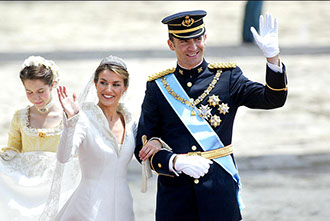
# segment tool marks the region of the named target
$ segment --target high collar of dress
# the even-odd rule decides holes
[[[181,65],[177,64],[176,71],[179,74],[185,77],[196,77],[203,73],[205,69],[206,69],[208,64],[207,63],[203,57],[203,61],[200,64],[193,68],[189,70],[180,66]]]

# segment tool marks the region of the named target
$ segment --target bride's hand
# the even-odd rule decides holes
[[[156,140],[152,140],[146,143],[140,151],[139,154],[140,159],[143,161],[147,160],[149,157],[156,153],[161,149],[162,145],[159,141],[155,139]]]
[[[71,99],[67,94],[66,87],[64,86],[59,86],[57,89],[57,93],[62,107],[66,114],[68,118],[68,119],[72,117],[78,113],[79,111],[79,106],[76,97],[75,93],[74,92]]]

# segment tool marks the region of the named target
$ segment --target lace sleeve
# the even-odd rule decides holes
[[[87,128],[86,124],[86,120],[82,111],[81,110],[78,114],[73,117],[69,119],[68,120],[64,114],[63,120],[64,128],[64,129],[59,142],[57,154],[57,158],[59,162],[64,163],[68,162],[72,156],[74,156],[76,153],[85,136]]]

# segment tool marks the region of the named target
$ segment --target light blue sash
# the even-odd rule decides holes
[[[224,147],[224,146],[219,137],[207,122],[202,118],[198,116],[198,110],[195,106],[194,109],[197,114],[194,116],[191,115],[192,109],[191,107],[177,100],[171,95],[169,93],[162,83],[159,77],[156,82],[161,91],[171,106],[188,130],[195,139],[199,144],[204,151],[212,150]],[[224,168],[232,177],[236,181],[238,185],[237,197],[240,209],[243,209],[243,203],[240,196],[240,191],[241,185],[239,176],[238,171],[233,161],[232,157],[230,155],[219,158],[213,160]],[[190,98],[181,86],[174,74],[173,73],[165,76],[165,78],[172,90],[182,98],[190,101]]]

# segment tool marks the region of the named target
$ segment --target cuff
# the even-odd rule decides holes
[[[75,127],[75,126],[77,123],[79,119],[80,113],[79,111],[76,115],[75,115],[69,119],[67,117],[64,111],[63,116],[63,123],[65,127]]]
[[[153,137],[148,141],[157,140],[161,143],[162,147],[163,148],[170,151],[172,150],[161,138],[155,137]]]
[[[275,65],[267,61],[267,64],[270,69],[275,72],[283,73],[283,66],[280,60],[279,59],[280,66],[276,65]]]
[[[173,161],[175,157],[176,155],[177,157],[177,154],[173,154],[170,159],[169,162],[169,170],[172,172],[177,176],[179,176],[178,172],[173,168]]]
[[[13,159],[18,153],[16,151],[12,150],[8,150],[3,153],[0,153],[0,157],[5,161],[9,161]]]

